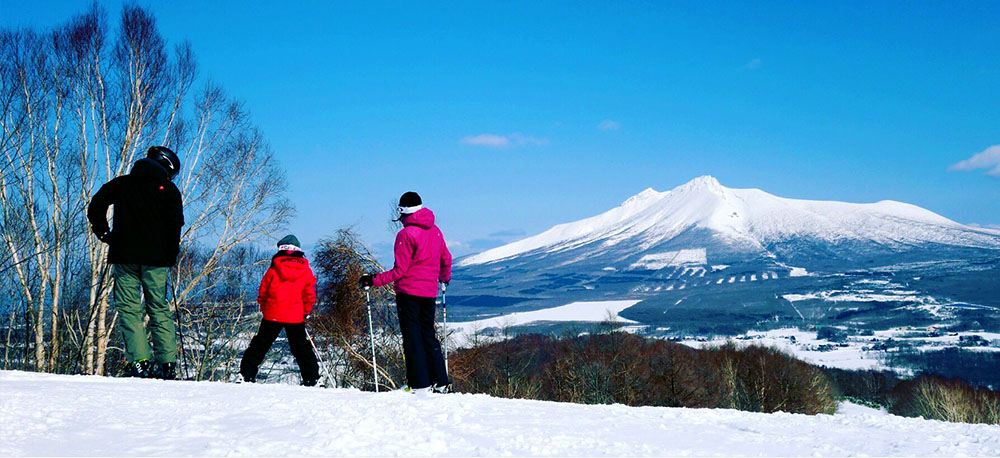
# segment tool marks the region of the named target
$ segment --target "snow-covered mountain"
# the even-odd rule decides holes
[[[762,326],[768,319],[773,326],[792,319],[796,325],[881,326],[967,323],[976,329],[1000,317],[1000,231],[963,225],[914,205],[892,201],[861,204],[781,198],[757,189],[729,189],[708,175],[664,192],[647,189],[605,213],[579,221],[558,225],[540,234],[459,260],[455,273],[455,300],[464,319],[477,319],[585,301],[641,300],[621,314],[625,318],[665,328],[737,333]]]
[[[129,379],[0,371],[0,456],[710,456],[994,456],[1000,453],[1000,428],[990,425],[973,425],[899,417],[845,402],[835,415],[767,414],[731,410],[591,405],[495,398],[486,395],[379,393],[270,384],[240,384]]]
[[[818,250],[828,257],[854,258],[867,253],[904,252],[929,245],[979,249],[1000,249],[1000,232],[963,225],[916,206],[893,201],[864,204],[789,199],[778,197],[757,189],[732,189],[723,186],[712,176],[702,176],[669,191],[661,192],[648,189],[630,198],[619,206],[599,215],[575,222],[558,225],[538,235],[464,258],[458,264],[461,268],[529,257],[544,258],[574,251],[575,259],[562,259],[563,265],[600,258],[614,269],[657,269],[674,265],[705,265],[711,262],[729,262],[734,255],[760,255],[793,262],[803,254],[813,258]]]

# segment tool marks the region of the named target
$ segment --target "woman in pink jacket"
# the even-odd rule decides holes
[[[430,389],[437,392],[448,392],[450,385],[439,342],[435,332],[435,301],[440,283],[449,284],[451,275],[452,257],[447,247],[442,233],[434,223],[434,213],[423,207],[420,196],[414,192],[407,192],[400,197],[399,204],[400,219],[404,227],[396,236],[394,248],[395,261],[393,269],[381,273],[361,276],[361,287],[379,287],[393,283],[396,294],[397,313],[400,321],[407,372],[407,382],[410,389]]]

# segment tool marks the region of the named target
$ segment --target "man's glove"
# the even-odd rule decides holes
[[[359,280],[359,284],[361,288],[368,288],[374,286],[374,274],[366,274],[361,276]]]
[[[309,320],[309,319],[311,316],[311,314],[305,314],[304,316],[304,320]]]

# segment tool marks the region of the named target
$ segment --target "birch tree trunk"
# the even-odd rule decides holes
[[[178,266],[170,277],[170,303],[182,315],[200,303],[220,303],[212,297],[213,282],[259,261],[233,255],[235,249],[261,240],[286,224],[293,211],[285,196],[286,181],[261,132],[252,123],[244,107],[211,83],[193,95],[197,72],[195,56],[187,42],[169,49],[149,12],[137,6],[125,6],[116,18],[116,31],[108,28],[108,14],[97,4],[48,33],[29,30],[0,30],[0,243],[10,255],[0,259],[0,271],[17,280],[0,285],[0,306],[12,310],[5,334],[4,368],[19,357],[21,366],[46,371],[104,374],[117,365],[108,353],[115,345],[117,315],[111,307],[111,283],[106,246],[90,234],[85,208],[101,185],[128,172],[138,155],[151,145],[164,144],[180,154],[184,167],[176,180],[184,198],[186,221]],[[245,314],[225,312],[219,315],[198,315],[181,329],[207,332],[217,326],[219,339],[228,340]],[[228,298],[226,307],[243,307],[243,298]],[[199,358],[213,365],[216,358],[210,353]]]

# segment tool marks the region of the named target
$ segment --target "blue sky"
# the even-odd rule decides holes
[[[137,2],[156,13],[162,33],[172,42],[189,39],[199,59],[202,79],[209,77],[246,102],[289,174],[290,196],[299,210],[291,228],[307,245],[345,225],[354,225],[365,241],[384,251],[393,237],[387,226],[390,204],[405,190],[419,191],[460,255],[604,211],[648,187],[663,191],[708,173],[730,188],[756,187],[783,197],[868,202],[889,199],[916,204],[963,223],[1000,225],[1000,80],[1000,2],[462,2],[422,5],[314,2]],[[50,27],[86,9],[89,2],[0,0],[0,26]],[[121,2],[104,3],[114,19]]]

